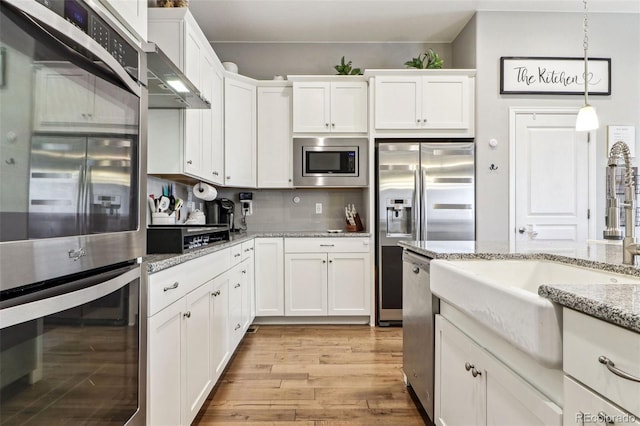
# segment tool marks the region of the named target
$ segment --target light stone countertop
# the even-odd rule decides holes
[[[182,254],[154,254],[145,256],[143,260],[147,263],[147,270],[149,274],[155,273],[174,266],[181,264],[190,260],[216,252],[252,239],[261,237],[268,238],[276,238],[280,237],[291,238],[330,238],[369,237],[372,235],[367,232],[351,232],[331,233],[324,231],[271,231],[267,232],[243,232],[230,234],[230,241],[209,246],[195,250]]]
[[[408,250],[431,258],[452,260],[457,259],[536,259],[560,262],[617,273],[640,277],[640,267],[622,264],[622,249],[621,244],[595,242],[579,244],[574,243],[534,244],[529,243],[510,245],[504,242],[446,241],[403,241],[398,244]],[[538,294],[558,304],[640,333],[640,284],[631,284],[543,285],[538,288]]]

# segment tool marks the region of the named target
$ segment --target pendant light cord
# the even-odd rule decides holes
[[[587,0],[583,0],[584,7],[583,28],[584,36],[583,40],[584,56],[584,87],[585,105],[588,105],[588,48],[589,44],[588,33],[588,29]]]

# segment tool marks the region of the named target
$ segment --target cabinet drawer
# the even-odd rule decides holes
[[[229,248],[231,255],[231,265],[229,266],[234,266],[238,264],[242,259],[242,244],[238,244],[233,246]]]
[[[243,242],[241,245],[241,252],[242,250],[241,259],[243,260],[248,259],[251,255],[254,250],[254,240],[252,239],[253,240]]]
[[[369,252],[369,238],[342,237],[344,238],[285,238],[285,253],[302,253],[325,252],[331,253],[342,252]]]
[[[640,417],[640,382],[620,377],[613,372],[604,364],[600,362],[600,357],[606,357],[614,363],[613,367],[640,379],[640,334],[575,311],[565,308],[563,312],[563,340],[563,368],[566,373],[621,407]]]
[[[151,316],[177,300],[202,284],[220,274],[230,268],[230,253],[229,249],[224,249],[217,252],[191,260],[162,271],[149,275],[148,295],[148,316]]]
[[[597,394],[593,392],[567,376],[564,376],[564,403],[563,424],[566,426],[584,424],[609,424],[604,422],[606,417],[613,421],[613,424],[619,424],[640,426],[640,418],[629,414],[621,410]]]

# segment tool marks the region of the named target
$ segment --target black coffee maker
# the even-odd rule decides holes
[[[223,199],[209,201],[205,201],[205,208],[206,224],[221,224],[228,225],[231,231],[235,231],[234,220],[234,214],[235,204],[231,199],[221,198]]]

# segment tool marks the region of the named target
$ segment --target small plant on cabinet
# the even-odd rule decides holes
[[[352,68],[352,61],[348,61],[346,64],[344,55],[341,59],[341,63],[337,65],[334,66],[334,68],[337,72],[337,75],[361,75],[362,73],[360,68]]]

